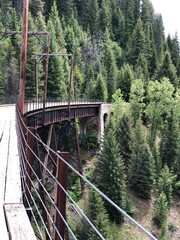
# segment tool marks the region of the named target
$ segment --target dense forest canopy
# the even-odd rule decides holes
[[[145,89],[150,80],[160,82],[163,77],[167,77],[172,85],[177,89],[179,88],[180,63],[179,56],[179,43],[177,35],[165,37],[162,16],[154,12],[152,4],[149,0],[128,0],[86,0],[88,1],[78,0],[56,1],[30,0],[29,23],[29,31],[49,31],[51,34],[51,40],[50,53],[75,53],[74,82],[74,97],[79,98],[97,99],[105,101],[111,101],[112,96],[117,89],[120,88],[125,101],[129,101],[131,85],[134,79],[143,79]],[[1,34],[1,58],[0,83],[1,101],[10,101],[16,98],[18,93],[19,75],[19,68],[21,41],[21,37],[17,35],[7,36]],[[69,65],[69,61],[59,57],[50,57],[49,72],[48,96],[56,98],[66,98],[68,89]],[[22,1],[17,1],[5,0],[0,2],[1,31],[20,31],[22,28]],[[34,63],[32,59],[35,54],[45,52],[44,46],[34,37],[29,37],[28,48],[28,57],[26,91],[26,97],[31,98],[35,97]],[[43,60],[38,64],[39,86],[39,96],[42,96],[44,73],[43,75]]]
[[[176,33],[172,36],[165,37],[162,16],[155,13],[150,0],[34,0],[30,0],[29,23],[29,31],[49,31],[51,35],[50,53],[71,53],[75,55],[72,98],[80,99],[95,99],[114,102],[114,113],[106,127],[106,133],[100,152],[97,157],[97,164],[95,172],[97,176],[97,186],[109,196],[121,207],[131,212],[126,196],[126,189],[133,189],[137,195],[145,199],[151,199],[154,185],[156,194],[156,213],[154,218],[161,228],[161,239],[166,239],[167,214],[173,203],[173,194],[179,194],[180,168],[180,56],[179,40]],[[16,101],[18,93],[21,44],[21,36],[4,34],[9,31],[22,31],[22,10],[23,2],[16,0],[0,0],[0,28],[1,32],[0,45],[0,103]],[[70,60],[62,57],[50,57],[49,66],[48,91],[48,97],[66,99],[68,95],[68,88]],[[39,41],[35,36],[30,36],[28,40],[28,54],[26,85],[26,99],[36,98],[35,83],[35,67],[33,58],[36,53],[45,53],[44,38]],[[103,206],[102,200],[92,193],[94,197],[101,206],[105,215],[100,217],[106,222],[110,220],[119,224],[123,222],[122,215],[116,215],[109,205]],[[38,64],[38,96],[43,97],[44,67],[44,58]],[[93,217],[92,221],[100,223],[99,215]],[[90,201],[88,211],[92,212],[94,205]],[[109,181],[111,181],[113,188],[108,189]],[[90,239],[94,239],[93,234],[89,232]],[[104,232],[108,237],[107,228]]]

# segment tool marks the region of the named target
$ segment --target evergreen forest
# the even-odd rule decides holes
[[[29,31],[34,32],[50,32],[50,53],[74,54],[73,84],[72,99],[96,100],[113,103],[113,114],[107,122],[103,141],[98,147],[92,135],[87,136],[82,147],[94,153],[94,164],[88,176],[98,188],[129,214],[137,220],[144,207],[151,213],[146,215],[151,219],[144,225],[159,239],[177,239],[180,234],[180,219],[173,219],[173,212],[180,212],[180,99],[180,47],[177,34],[165,36],[162,15],[155,12],[150,0],[30,0],[29,13]],[[22,31],[22,15],[23,1],[15,0],[0,0],[0,104],[17,102],[20,74],[21,34],[9,34],[10,31]],[[126,229],[128,225],[122,215],[117,213],[114,208],[105,202],[92,190],[86,199],[86,212],[95,226],[100,229],[105,239],[144,239],[134,236],[134,230]],[[70,59],[63,57],[56,56],[49,59],[49,69],[47,97],[66,100],[68,98]],[[26,99],[35,99],[36,93],[34,56],[40,53],[45,53],[44,36],[36,37],[32,34],[28,39],[26,86]],[[94,240],[98,239],[93,231],[80,221],[74,228],[79,240]],[[45,59],[41,58],[38,64],[38,94],[39,98],[43,97],[44,67]],[[92,145],[87,143],[93,138]],[[132,230],[132,237],[128,232]]]

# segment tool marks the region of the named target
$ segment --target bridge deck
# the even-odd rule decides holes
[[[20,163],[18,153],[18,147],[16,131],[15,116],[15,106],[2,107],[1,105],[0,110],[0,231],[1,239],[5,240],[9,239],[16,240],[32,239],[32,240],[36,239],[35,235],[33,231],[24,207],[22,200],[21,182],[20,175]]]

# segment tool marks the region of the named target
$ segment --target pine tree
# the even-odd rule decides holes
[[[111,39],[110,41],[110,36],[107,30],[105,33],[105,39],[103,49],[103,62],[107,72],[107,84],[108,96],[108,100],[110,100],[116,89],[117,79],[118,75],[118,71],[116,62],[114,54],[112,48],[111,43],[112,45]]]
[[[40,0],[31,0],[29,6],[30,11],[32,15],[32,16],[37,17],[37,16],[39,12],[43,13],[44,9],[44,1]]]
[[[164,51],[165,37],[164,32],[164,28],[163,24],[162,15],[160,14],[155,14],[154,17],[153,27],[154,33],[154,40],[157,51],[157,53],[158,61],[161,62],[163,57]]]
[[[112,129],[108,129],[106,135],[102,144],[102,147],[100,153],[98,157],[98,160],[96,168],[97,184],[98,188],[120,207],[124,209],[125,207],[125,187],[126,187],[125,183],[124,164],[121,156],[119,152],[119,145],[117,141],[116,142],[116,137],[114,132]],[[105,206],[109,215],[110,215],[111,220],[112,220],[119,224],[123,222],[123,217],[121,213],[117,212],[117,211],[113,206],[106,202],[105,201]]]
[[[134,4],[134,0],[124,0],[123,6],[122,9],[123,12],[125,17],[125,30],[124,43],[123,47],[127,47],[128,46],[131,39],[132,34],[135,26],[136,25],[134,13],[135,8]]]
[[[155,206],[154,216],[153,218],[155,222],[158,226],[163,227],[167,225],[167,220],[168,210],[168,206],[166,198],[166,195],[162,192],[159,196],[156,202],[156,208]]]
[[[139,79],[133,81],[131,86],[130,99],[132,115],[133,119],[134,125],[136,125],[136,122],[140,120],[142,115],[144,104],[144,94],[145,90],[144,89],[144,85],[143,80]]]
[[[160,148],[160,152],[163,165],[167,164],[170,169],[173,169],[173,167],[177,158],[179,157],[179,151],[178,147],[179,145],[179,127],[178,120],[173,111],[171,111],[171,114],[167,120],[162,131],[161,143]]]
[[[137,195],[146,199],[149,199],[151,196],[152,187],[154,182],[154,161],[152,153],[145,139],[140,120],[136,125],[132,139],[131,152],[132,150],[131,159],[131,179],[130,177],[131,186]]]
[[[100,16],[100,12],[98,2],[98,0],[89,0],[88,5],[88,25],[91,35],[97,37],[99,32],[100,24],[100,20],[99,22]]]
[[[106,101],[108,98],[108,94],[107,89],[106,82],[101,72],[100,72],[97,77],[97,82],[95,92],[95,96],[94,94],[95,99],[101,100],[102,101]]]
[[[100,27],[103,33],[104,32],[107,30],[109,33],[111,30],[111,16],[109,4],[108,0],[103,0],[101,1],[100,10]]]
[[[144,53],[140,53],[140,54],[137,60],[135,67],[135,75],[136,79],[144,79],[145,87],[146,87],[148,81],[150,76],[149,77],[148,64],[146,57],[145,59],[145,55]]]
[[[66,19],[68,20],[72,14],[73,13],[74,1],[72,0],[62,0],[60,1],[56,1],[57,3],[57,5],[59,13],[60,13],[65,16]]]
[[[165,55],[156,76],[158,80],[162,79],[164,77],[169,78],[170,82],[172,83],[174,87],[177,87],[178,85],[177,76],[177,72],[175,67],[172,62],[170,53],[167,50],[165,54]]]
[[[64,33],[62,27],[62,26],[58,12],[56,3],[55,0],[52,6],[49,18],[50,22],[51,20],[54,26],[56,39],[58,46],[58,52],[61,51],[59,52],[64,52],[65,50],[66,42],[65,44]]]
[[[14,48],[11,43],[10,41],[9,43],[6,52],[6,56],[4,60],[6,65],[5,74],[4,72],[5,92],[5,98],[8,103],[14,102],[17,101],[18,92],[19,84],[19,76],[18,61],[16,58],[16,54]]]
[[[134,65],[136,64],[138,59],[140,55],[141,54],[145,53],[145,34],[143,30],[143,27],[141,18],[139,18],[135,28],[134,29],[131,39],[129,43],[127,53],[127,57],[130,63],[130,64]]]
[[[169,210],[172,204],[172,199],[174,183],[175,183],[177,176],[175,175],[171,172],[170,171],[167,165],[165,165],[160,174],[159,182],[158,184],[158,188],[159,196],[162,192],[166,195],[166,199],[168,208]]]
[[[49,72],[47,92],[48,97],[56,98],[67,99],[67,81],[64,77],[64,66],[63,68],[64,63],[62,58],[61,57],[53,56],[55,57],[50,57],[49,62]],[[51,34],[50,51],[54,53],[57,53],[58,51],[58,46],[55,35],[55,31],[54,26],[51,20],[49,20],[48,23],[48,30],[49,30]]]
[[[37,48],[37,39],[33,36],[32,36],[28,38],[28,44],[27,59],[27,63],[26,80],[26,90],[25,95],[27,99],[30,99],[35,98],[36,94],[36,89],[34,73],[35,72],[34,67],[34,62],[32,59],[33,55],[38,51]],[[36,28],[35,25],[34,19],[30,13],[29,16],[28,24],[29,28],[29,31],[35,31]]]
[[[118,79],[117,88],[120,88],[122,92],[124,100],[127,102],[129,101],[130,94],[131,84],[134,79],[134,72],[132,67],[128,64],[124,64],[121,68],[118,75]]]
[[[110,1],[111,8],[112,24],[112,32],[111,34],[114,41],[116,41],[121,47],[124,43],[124,39],[125,27],[125,20],[124,15],[121,10],[119,6],[117,5],[117,1],[115,0],[111,0],[113,1]]]
[[[89,198],[87,210],[87,215],[90,220],[95,226],[103,236],[106,239],[108,239],[110,230],[109,227],[110,224],[107,212],[104,206],[104,202],[101,196],[95,190],[91,189],[89,193]],[[90,228],[88,231],[88,239],[91,240],[96,240],[98,237],[94,230]]]
[[[126,172],[129,173],[130,162],[131,156],[131,128],[130,119],[129,117],[125,112],[122,117],[120,119],[117,127],[116,128],[117,141],[119,142],[120,147],[120,151],[123,158],[125,164]]]
[[[179,41],[177,34],[177,32],[176,32],[174,37],[172,39],[170,35],[168,35],[167,40],[167,45],[168,45],[172,60],[172,61],[175,67],[176,65],[177,67],[177,64],[180,58],[180,54],[179,56],[180,52]]]

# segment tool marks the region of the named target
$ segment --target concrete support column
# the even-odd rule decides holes
[[[112,111],[112,104],[101,104],[101,105],[99,109],[98,125],[98,141],[99,143],[102,139],[104,135],[105,122],[109,117]]]

